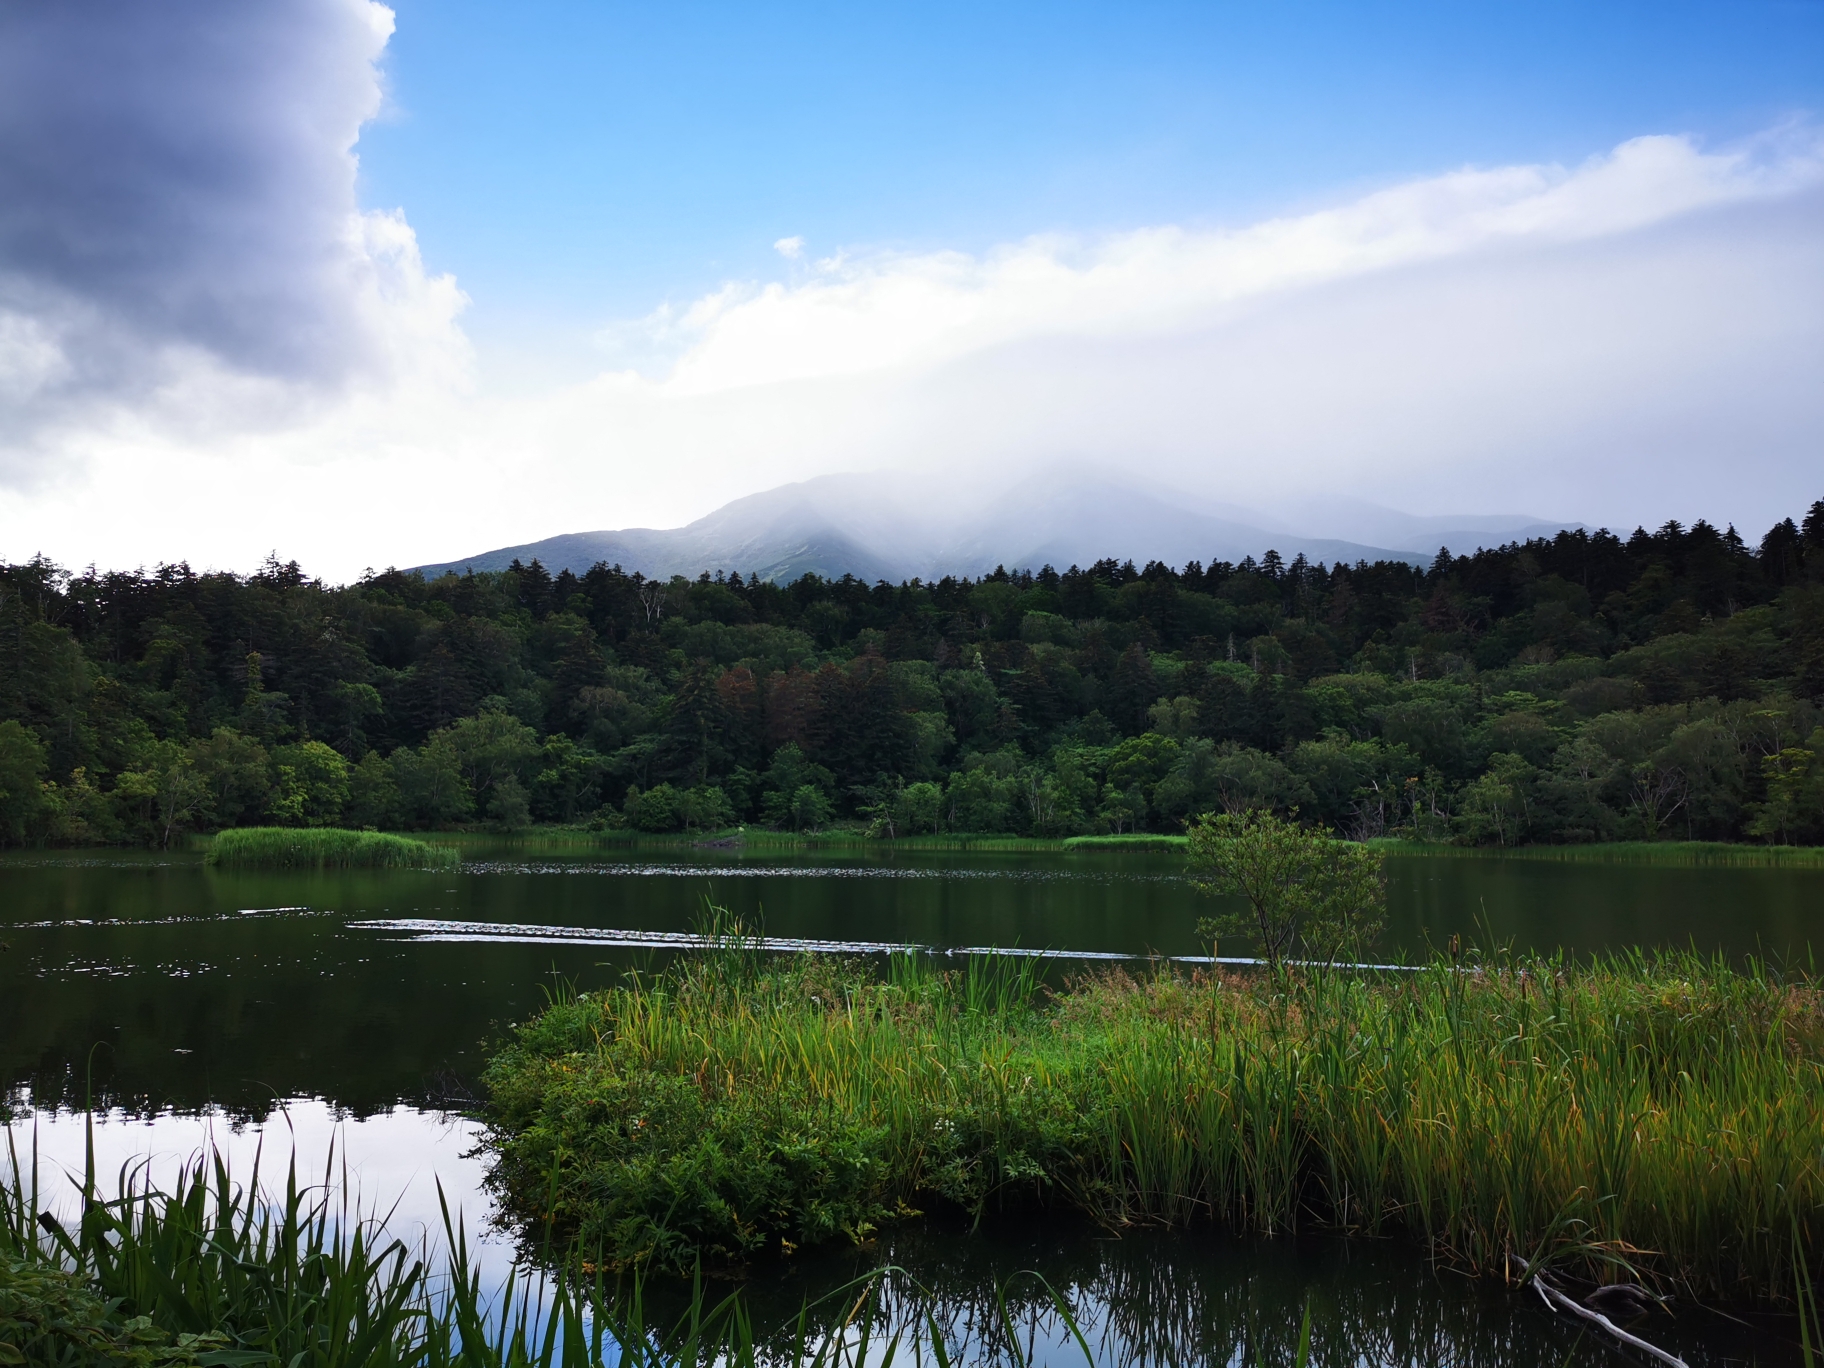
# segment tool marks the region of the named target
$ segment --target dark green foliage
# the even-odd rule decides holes
[[[0,568],[0,842],[131,840],[166,846],[185,833],[254,824],[513,829],[534,821],[673,832],[753,821],[791,831],[843,823],[881,835],[988,832],[1038,837],[1176,832],[1202,811],[1298,810],[1340,834],[1510,845],[1642,839],[1824,841],[1824,503],[1771,529],[1755,547],[1702,521],[1621,537],[1577,531],[1417,567],[1402,562],[1325,566],[1270,555],[1236,565],[1102,563],[896,585],[807,577],[786,586],[729,575],[657,583],[606,565],[553,577],[540,565],[432,580],[392,571],[333,588],[275,560],[246,578],[165,565],[153,573],[68,575],[42,560]]]
[[[606,1248],[674,1270],[688,1270],[700,1254],[720,1263],[738,1261],[784,1234],[797,1243],[815,1243],[843,1233],[858,1239],[894,1213],[878,1201],[880,1152],[884,1138],[809,1096],[729,1089],[723,1081],[674,1076],[606,1080],[590,1100],[608,1124],[587,1129],[587,1149],[571,1157],[574,1163],[617,1172],[617,1181],[584,1210],[559,1209],[558,1217],[574,1227],[587,1248]]]
[[[26,838],[38,823],[45,804],[42,783],[46,764],[45,749],[33,732],[14,719],[0,722],[0,838],[18,842]]]
[[[127,1368],[202,1368],[222,1363],[227,1340],[222,1334],[173,1333],[156,1325],[150,1316],[127,1314],[118,1298],[104,1298],[77,1274],[40,1262],[0,1254],[0,1364],[38,1368],[84,1368],[102,1363]]]

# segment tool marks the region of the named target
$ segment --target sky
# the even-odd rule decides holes
[[[273,551],[331,579],[589,528],[678,525],[740,495],[834,470],[917,470],[942,501],[1036,470],[1087,465],[1255,507],[1339,494],[1423,513],[1519,513],[1628,528],[1672,518],[1738,522],[1751,538],[1824,491],[1824,2],[1487,6],[1390,4],[674,5],[338,0],[9,0],[0,10],[0,559],[249,569]]]

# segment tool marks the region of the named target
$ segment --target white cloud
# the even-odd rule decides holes
[[[796,282],[740,282],[604,331],[651,358],[648,367],[513,400],[471,393],[454,282],[426,275],[402,217],[349,216],[342,293],[385,383],[345,378],[307,413],[250,425],[223,363],[200,366],[185,398],[117,405],[107,420],[59,431],[60,468],[91,465],[55,488],[0,496],[0,557],[43,549],[72,563],[177,558],[247,567],[272,547],[338,577],[372,564],[425,562],[571,530],[680,523],[746,492],[832,470],[896,467],[928,472],[934,499],[960,499],[1047,461],[1090,463],[1256,504],[1319,490],[1364,496],[1423,512],[1516,511],[1601,521],[1734,516],[1751,532],[1820,494],[1816,457],[1824,431],[1824,144],[1802,127],[1719,152],[1678,137],[1638,138],[1580,166],[1464,170],[1388,188],[1323,210],[1220,231],[1161,227],[1096,239],[1038,236],[979,255],[845,252]],[[58,362],[29,314],[0,316],[0,375],[54,387]],[[179,426],[182,408],[212,416]]]
[[[801,236],[794,235],[777,240],[773,245],[775,250],[782,256],[790,260],[797,260],[801,255],[805,245],[805,239]]]
[[[922,365],[1026,338],[1137,336],[1206,325],[1240,302],[1373,272],[1436,262],[1507,246],[1550,247],[1636,231],[1695,210],[1780,197],[1824,179],[1824,146],[1809,138],[1769,158],[1761,147],[1706,155],[1685,138],[1637,138],[1575,170],[1527,167],[1464,171],[1392,188],[1336,208],[1232,231],[1194,232],[1166,226],[1091,241],[1039,236],[978,257],[957,253],[851,258],[830,263],[826,276],[806,284],[727,288],[702,300],[685,319],[701,337],[679,364],[670,386],[685,393],[862,372],[900,365]]]

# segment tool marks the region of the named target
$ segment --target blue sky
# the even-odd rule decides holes
[[[397,0],[398,27],[385,58],[391,108],[360,137],[361,199],[371,207],[405,207],[432,269],[453,271],[473,300],[467,326],[480,342],[510,351],[588,332],[603,321],[773,269],[772,242],[801,234],[814,254],[857,245],[975,250],[1035,232],[1241,222],[1370,186],[1466,165],[1580,161],[1642,132],[1685,133],[1725,142],[1824,107],[1824,3],[1345,4],[655,5]]]
[[[1299,521],[1320,500],[1362,500],[1423,514],[1524,514],[1619,526],[1708,517],[1758,531],[1824,494],[1824,2],[1703,4],[706,6],[396,0],[13,0],[0,7],[0,556],[115,565],[171,559],[246,568],[278,548],[326,574],[443,560],[570,530],[682,524],[742,495],[831,472],[914,471],[936,499],[983,496],[1033,474],[1085,467]]]

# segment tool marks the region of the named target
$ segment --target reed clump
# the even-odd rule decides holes
[[[1187,844],[1187,837],[1181,834],[1155,834],[1142,833],[1118,835],[1090,835],[1065,838],[1060,844],[1065,851],[1097,851],[1101,850],[1134,853],[1183,853]]]
[[[0,1361],[35,1364],[125,1364],[159,1368],[250,1368],[258,1364],[310,1363],[326,1368],[448,1362],[463,1313],[473,1311],[476,1282],[461,1250],[440,1295],[421,1251],[386,1236],[348,1201],[332,1198],[331,1187],[300,1184],[294,1168],[280,1193],[261,1191],[257,1173],[238,1183],[220,1158],[199,1156],[166,1192],[149,1183],[144,1167],[123,1167],[110,1190],[101,1186],[92,1161],[74,1193],[42,1189],[37,1164],[13,1151],[11,1181],[0,1189],[0,1340],[16,1354]],[[73,1196],[76,1208],[62,1219],[51,1210]]]
[[[1307,1223],[1371,1234],[1406,1233],[1472,1270],[1502,1271],[1508,1255],[1611,1276],[1617,1265],[1712,1296],[1790,1297],[1795,1251],[1815,1251],[1824,1225],[1824,1010],[1811,980],[1684,954],[1629,955],[1580,966],[1559,959],[1443,959],[1408,974],[1302,970],[1250,975],[1107,971],[1047,993],[1021,963],[987,960],[945,973],[907,956],[878,972],[858,963],[761,957],[736,939],[654,976],[558,1001],[519,1029],[488,1070],[495,1188],[519,1219],[622,1265],[686,1268],[696,1259],[737,1261],[808,1241],[854,1238],[935,1201],[981,1213],[1039,1203],[1076,1208],[1105,1223],[1219,1221],[1269,1234]]]
[[[439,871],[457,868],[460,853],[452,847],[384,833],[336,828],[249,827],[224,830],[213,838],[207,856],[208,862],[226,867],[307,868],[401,868]]]

